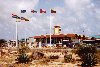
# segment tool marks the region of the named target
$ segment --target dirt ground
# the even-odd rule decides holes
[[[16,64],[15,61],[16,63],[15,59],[17,58],[17,54],[18,55],[16,50],[12,50],[14,51],[11,50],[10,52],[5,51],[3,55],[0,55],[0,67],[80,67],[82,66],[78,66],[82,63],[78,61],[75,60],[79,59],[81,58],[77,57],[79,56],[74,53],[73,54],[71,50],[73,50],[69,48],[67,49],[52,49],[48,48],[44,49],[46,48],[41,49],[35,48],[36,49],[32,49],[31,52],[35,51],[39,51],[42,52],[47,56],[54,55],[58,55],[59,57],[60,58],[53,60],[48,61],[50,62],[44,63],[42,59],[36,60],[32,60],[32,62],[30,62],[27,64]],[[66,63],[64,61],[64,52],[67,52],[67,54],[72,54],[72,58],[76,59],[72,62],[68,63]],[[100,65],[96,66],[94,67],[100,67]]]

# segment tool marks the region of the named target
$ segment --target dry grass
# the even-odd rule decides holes
[[[7,57],[4,56],[0,58],[0,67],[9,67],[11,66],[14,67],[12,66],[17,67],[75,67],[79,63],[77,61],[73,60],[73,62],[67,63],[64,62],[64,58],[65,52],[70,53],[74,54],[73,55],[73,58],[76,58],[76,54],[75,56],[76,50],[72,50],[68,52],[67,50],[69,49],[66,50],[64,49],[35,49],[31,50],[34,52],[35,51],[39,51],[44,53],[46,57],[47,58],[45,58],[38,60],[31,60],[33,61],[27,64],[17,64],[12,62],[15,62],[16,56],[16,55],[11,54]],[[53,55],[57,55],[60,57],[57,59],[53,60],[48,58],[51,54]],[[100,58],[100,51],[98,51],[97,53],[99,60]],[[3,64],[3,62],[6,62],[8,64]]]
[[[98,60],[98,64],[100,64],[100,50],[98,50],[96,55],[97,55]]]

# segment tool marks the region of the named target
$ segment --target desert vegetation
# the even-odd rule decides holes
[[[91,67],[96,66],[97,62],[98,62],[97,59],[97,54],[96,56],[97,51],[95,46],[89,45],[83,45],[78,48],[77,53],[81,59],[82,64],[80,65],[83,67]]]

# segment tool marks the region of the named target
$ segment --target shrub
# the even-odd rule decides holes
[[[82,45],[82,47],[81,45],[77,51],[77,53],[81,59],[82,63],[81,66],[84,67],[89,66],[90,67],[95,66],[97,62],[96,51],[96,47],[89,45]]]
[[[50,55],[49,59],[58,59],[60,57],[57,55]]]
[[[18,51],[19,51],[19,54],[26,53],[30,52],[30,48],[27,46],[22,46],[24,47],[20,47]]]
[[[68,63],[72,61],[72,55],[70,54],[68,55],[64,55],[64,60],[67,64]]]
[[[42,59],[44,57],[44,53],[40,52],[33,52],[31,56],[32,59],[37,60]]]
[[[16,63],[28,63],[30,60],[30,58],[28,57],[29,56],[24,53],[20,55],[19,55],[16,60],[19,61]]]

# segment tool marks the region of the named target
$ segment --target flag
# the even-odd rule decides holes
[[[23,17],[21,17],[21,20],[25,20],[25,18]]]
[[[29,21],[29,20],[23,17],[21,17],[21,20]]]
[[[25,21],[29,21],[30,20],[25,18]]]
[[[40,9],[40,13],[46,13],[46,10],[42,9]]]
[[[25,13],[27,11],[25,10],[21,10],[21,13]]]
[[[20,19],[20,17],[14,14],[12,14],[12,18]]]
[[[52,9],[51,8],[51,13],[56,13],[56,11]]]
[[[37,13],[37,11],[33,10],[30,11],[33,13]]]
[[[20,19],[20,17],[15,18],[18,19]]]
[[[17,18],[19,16],[12,14],[12,18]]]

